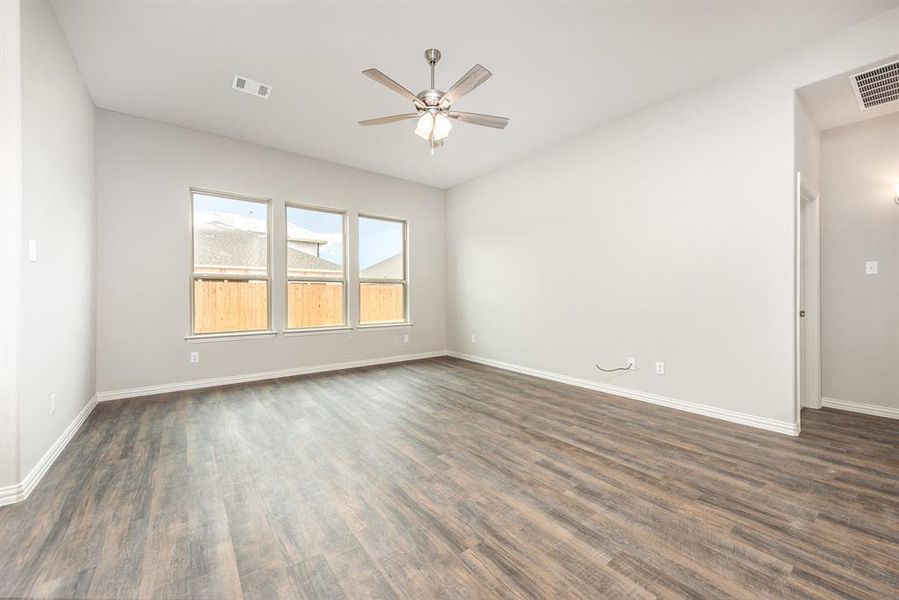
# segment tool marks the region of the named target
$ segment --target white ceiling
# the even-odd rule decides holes
[[[899,102],[893,102],[865,110],[861,110],[850,78],[856,74],[887,63],[895,61],[898,57],[857,68],[852,71],[829,78],[804,87],[798,90],[802,102],[813,123],[822,131],[899,112]]]
[[[594,127],[773,56],[896,6],[898,0],[632,2],[513,3],[509,2],[237,2],[57,0],[54,5],[96,105],[100,107],[240,139],[440,187],[450,187]],[[457,109],[511,117],[505,132],[457,122],[445,147],[430,157],[426,142],[413,135],[414,121],[367,128],[357,125],[359,119],[409,112],[410,106],[399,96],[361,75],[361,70],[375,66],[415,92],[428,87],[428,70],[422,52],[432,46],[444,52],[437,73],[437,86],[444,90],[476,62],[485,65],[495,76],[456,104]],[[235,72],[271,85],[274,94],[266,101],[230,89]]]

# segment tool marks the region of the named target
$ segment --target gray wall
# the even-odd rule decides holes
[[[50,3],[39,0],[22,3],[23,207],[23,240],[37,240],[38,261],[24,263],[22,277],[21,333],[19,363],[20,477],[24,477],[45,453],[95,393],[95,216],[95,114],[93,105]],[[52,416],[49,410],[49,396],[55,393],[57,409]]]
[[[892,11],[747,72],[653,107],[450,190],[447,209],[450,348],[455,351],[770,419],[783,423],[795,423],[794,248],[795,215],[794,152],[795,88],[899,52],[899,11]],[[620,367],[628,356],[637,358],[638,371],[606,375],[594,369],[594,363]],[[667,374],[655,376],[654,362],[665,361]]]
[[[822,318],[823,396],[839,400],[899,408],[899,207],[893,199],[899,178],[899,113],[877,119],[823,132],[821,145],[822,287]],[[879,261],[879,276],[865,275],[865,261]]]
[[[444,350],[446,346],[445,323],[445,195],[442,190],[225,138],[111,112],[98,111],[98,315],[98,387],[101,392],[227,376]],[[190,225],[190,186],[273,199],[274,273],[284,272],[283,210],[285,201],[311,204],[409,219],[412,327],[258,339],[232,339],[195,344],[184,341],[189,329]],[[285,326],[285,290],[283,280],[276,276],[273,283],[273,322],[278,331]],[[352,250],[356,247],[352,225],[348,247],[350,270],[356,265]],[[200,364],[189,363],[189,352],[200,351]],[[355,290],[351,290],[350,308],[355,309]],[[410,333],[410,343],[402,343],[403,333]]]

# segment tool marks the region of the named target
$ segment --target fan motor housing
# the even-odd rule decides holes
[[[416,96],[428,106],[432,106],[436,107],[445,93],[444,91],[433,89],[429,89],[421,91],[421,92]]]

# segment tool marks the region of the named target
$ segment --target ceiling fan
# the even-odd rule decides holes
[[[452,127],[451,119],[473,124],[500,129],[505,128],[510,119],[503,117],[451,110],[452,106],[457,100],[477,87],[491,77],[492,73],[479,64],[475,65],[445,92],[435,89],[435,67],[441,56],[440,50],[427,49],[424,56],[430,67],[430,88],[422,91],[416,95],[377,69],[371,67],[362,73],[401,95],[413,103],[417,112],[365,120],[358,122],[364,126],[379,125],[418,118],[414,133],[428,141],[432,156],[436,147],[442,146]]]

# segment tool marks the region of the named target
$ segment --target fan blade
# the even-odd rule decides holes
[[[472,124],[501,129],[505,128],[509,122],[508,118],[496,116],[465,112],[459,112],[456,111],[447,113],[447,117]]]
[[[365,75],[388,88],[403,96],[414,103],[417,107],[424,108],[426,105],[409,90],[398,83],[375,68],[371,68],[361,72]]]
[[[406,120],[418,117],[420,113],[407,113],[409,114],[396,115],[359,121],[359,125],[367,126],[385,124]]]
[[[439,106],[444,107],[451,105],[456,102],[459,98],[470,92],[491,77],[492,73],[481,65],[476,64],[455,83],[444,95],[439,102]]]

